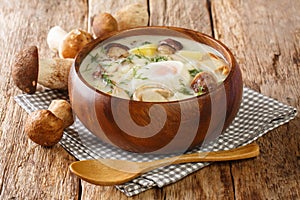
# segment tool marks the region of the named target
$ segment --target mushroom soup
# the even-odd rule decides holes
[[[93,87],[112,96],[140,101],[155,102],[180,100],[204,94],[215,89],[218,85],[222,83],[229,73],[230,69],[228,64],[220,53],[214,49],[206,45],[185,38],[177,37],[140,35],[122,38],[111,42],[103,42],[96,48],[89,53],[84,59],[79,70],[85,81]]]

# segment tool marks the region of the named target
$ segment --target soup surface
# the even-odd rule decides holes
[[[185,38],[164,36],[157,36],[141,35],[127,37],[106,43],[102,43],[92,50],[84,59],[79,70],[83,78],[93,87],[108,94],[122,98],[140,101],[156,102],[180,100],[204,94],[215,89],[218,85],[222,83],[227,76],[230,70],[229,65],[218,51],[206,45]]]

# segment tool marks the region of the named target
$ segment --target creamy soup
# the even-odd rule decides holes
[[[90,52],[83,61],[80,68],[80,72],[83,78],[93,87],[108,94],[122,98],[151,102],[171,101],[184,99],[204,94],[215,89],[227,76],[230,70],[229,65],[218,51],[206,45],[188,39],[177,37],[140,35],[127,37],[107,43],[102,43]]]

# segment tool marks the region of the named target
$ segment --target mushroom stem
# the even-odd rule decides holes
[[[67,34],[67,32],[59,26],[53,26],[49,31],[47,37],[47,43],[49,47],[52,51],[58,52],[60,44],[62,40]]]
[[[73,59],[64,59],[57,58],[53,59],[39,59],[39,67],[38,78],[37,82],[42,85],[49,88],[54,89],[58,89],[67,90],[68,86],[68,78],[70,69],[73,63]]]

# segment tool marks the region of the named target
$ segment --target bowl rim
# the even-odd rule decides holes
[[[220,41],[207,34],[194,30],[180,27],[172,26],[142,26],[134,28],[112,32],[101,37],[95,39],[83,47],[78,53],[75,58],[72,68],[75,68],[75,72],[81,82],[90,89],[94,91],[98,94],[103,95],[109,98],[113,98],[125,101],[133,102],[137,102],[147,104],[169,104],[182,102],[194,100],[198,100],[206,98],[222,89],[229,84],[230,79],[233,75],[234,71],[237,70],[238,65],[234,56],[228,47]],[[230,65],[230,71],[226,78],[224,79],[222,83],[217,86],[217,88],[204,94],[183,99],[178,100],[166,101],[159,102],[157,101],[150,102],[146,101],[139,101],[131,99],[127,99],[112,95],[104,92],[92,86],[84,79],[79,71],[80,66],[83,61],[88,54],[98,45],[108,39],[114,36],[128,32],[138,30],[147,30],[145,29],[162,30],[170,30],[177,31],[184,35],[190,36],[194,34],[202,37],[211,41],[222,49],[222,52],[211,46],[207,44],[205,44],[215,49],[221,53],[226,59]],[[193,37],[189,37],[189,39],[194,39]],[[227,55],[223,55],[225,51]],[[194,40],[198,43],[200,41]]]

